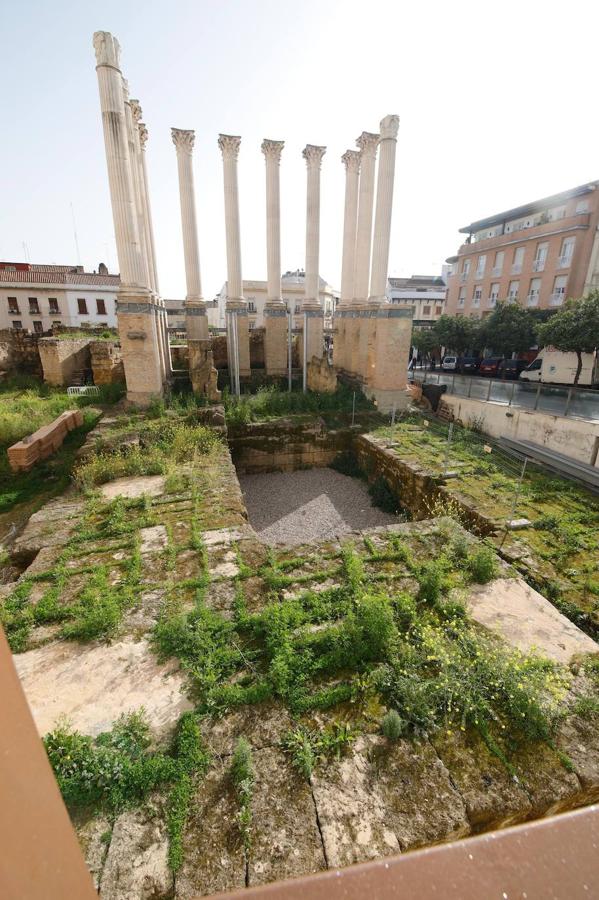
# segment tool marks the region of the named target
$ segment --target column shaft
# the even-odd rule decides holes
[[[281,297],[280,224],[280,160],[284,142],[265,139],[261,148],[265,156],[266,178],[267,284],[267,296],[264,312],[265,336],[265,367],[268,375],[279,376],[285,375],[287,371],[287,313]]]
[[[374,194],[376,153],[379,134],[363,132],[356,142],[361,154],[356,245],[354,279],[354,298],[353,303],[355,320],[353,330],[353,340],[351,350],[351,371],[362,379],[366,378],[369,332],[370,326],[368,304]]]
[[[341,158],[346,170],[343,243],[340,301],[335,318],[335,333],[333,349],[335,366],[344,369],[350,367],[351,353],[347,350],[353,338],[353,327],[355,320],[351,316],[350,309],[354,294],[355,252],[356,244],[360,155],[359,151],[348,150]]]
[[[123,77],[123,95],[129,155],[133,189],[134,204],[135,208],[139,241],[144,277],[144,286],[151,290],[151,279],[149,267],[149,255],[146,244],[145,213],[140,176],[140,170],[138,156],[136,150],[135,134],[137,130],[134,122],[127,81]]]
[[[386,296],[391,227],[396,150],[399,116],[388,116],[381,121],[381,135],[379,145],[379,158],[376,209],[374,229],[370,291],[372,299],[382,301]]]

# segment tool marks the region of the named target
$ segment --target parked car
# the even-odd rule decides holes
[[[458,367],[458,357],[454,356],[445,356],[442,361],[441,366],[442,370],[447,371],[456,371]]]
[[[471,373],[478,371],[481,361],[480,357],[460,357],[458,360],[458,369],[462,374]]]
[[[481,361],[479,368],[479,374],[486,376],[496,376],[498,371],[499,366],[503,361],[503,357],[489,357]]]
[[[529,364],[527,360],[517,359],[504,359],[498,367],[497,372],[498,377],[509,379],[518,379],[522,371],[527,368]]]

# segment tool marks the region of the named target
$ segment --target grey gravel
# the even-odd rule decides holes
[[[373,506],[365,484],[357,479],[343,475],[330,468],[318,468],[287,473],[273,473],[258,475],[243,475],[239,477],[250,522],[262,541],[268,544],[283,544],[289,546],[332,538],[353,531],[397,523],[399,519]]]

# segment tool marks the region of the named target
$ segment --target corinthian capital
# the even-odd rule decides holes
[[[147,126],[142,121],[138,123],[139,136],[141,147],[141,149],[145,151],[146,144],[148,139],[148,131]]]
[[[191,154],[194,146],[195,138],[195,131],[191,130],[184,130],[175,128],[171,128],[172,139],[178,153],[181,152]]]
[[[230,159],[237,160],[241,141],[241,137],[239,136],[220,134],[218,140],[218,145],[223,155],[223,159]]]
[[[359,151],[352,150],[348,150],[342,155],[341,160],[344,164],[347,172],[358,172],[360,167],[360,161],[361,157]]]
[[[395,115],[388,115],[381,120],[380,124],[381,140],[390,139],[397,139],[399,124],[399,116]]]
[[[120,45],[118,41],[110,32],[98,31],[93,34],[93,46],[95,51],[97,64],[99,66],[111,66],[118,69],[120,68]]]
[[[303,156],[306,161],[308,168],[316,167],[316,168],[320,169],[323,157],[326,152],[326,147],[307,144],[302,153]]]
[[[367,132],[364,132],[356,139],[356,143],[359,148],[362,157],[371,156],[375,156],[380,135]]]
[[[130,104],[133,120],[137,126],[141,120],[142,116],[142,109],[140,105],[139,100],[135,99],[130,99]]]
[[[267,139],[264,139],[261,146],[262,151],[264,154],[266,159],[273,159],[276,163],[280,163],[281,154],[284,147],[284,141],[279,141]]]

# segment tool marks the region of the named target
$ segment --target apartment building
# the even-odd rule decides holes
[[[285,272],[281,279],[281,294],[283,300],[293,313],[293,328],[302,327],[301,307],[305,290],[305,272],[301,269]],[[243,293],[248,305],[249,329],[264,326],[264,308],[267,298],[267,281],[243,280]],[[324,313],[325,328],[331,328],[334,311],[339,298],[339,292],[320,277],[319,282],[319,300]],[[226,325],[225,311],[227,292],[226,281],[216,299],[216,303],[209,305],[207,310],[209,323],[212,327],[224,329]]]
[[[474,222],[459,230],[468,236],[456,255],[448,259],[451,269],[448,279],[447,314],[468,315],[478,318],[488,316],[499,301],[515,302],[530,309],[558,309],[568,297],[578,298],[599,285],[599,181],[595,181]]]
[[[0,329],[12,328],[41,333],[49,330],[55,325],[82,327],[96,326],[116,327],[116,300],[120,279],[119,275],[110,274],[104,264],[100,263],[97,272],[85,272],[83,266],[49,265],[40,265],[25,263],[0,262]]]
[[[447,285],[444,276],[428,276],[414,275],[408,278],[389,277],[388,281],[387,294],[388,299],[395,305],[414,308],[413,326],[417,328],[431,326],[445,313],[445,306]]]

